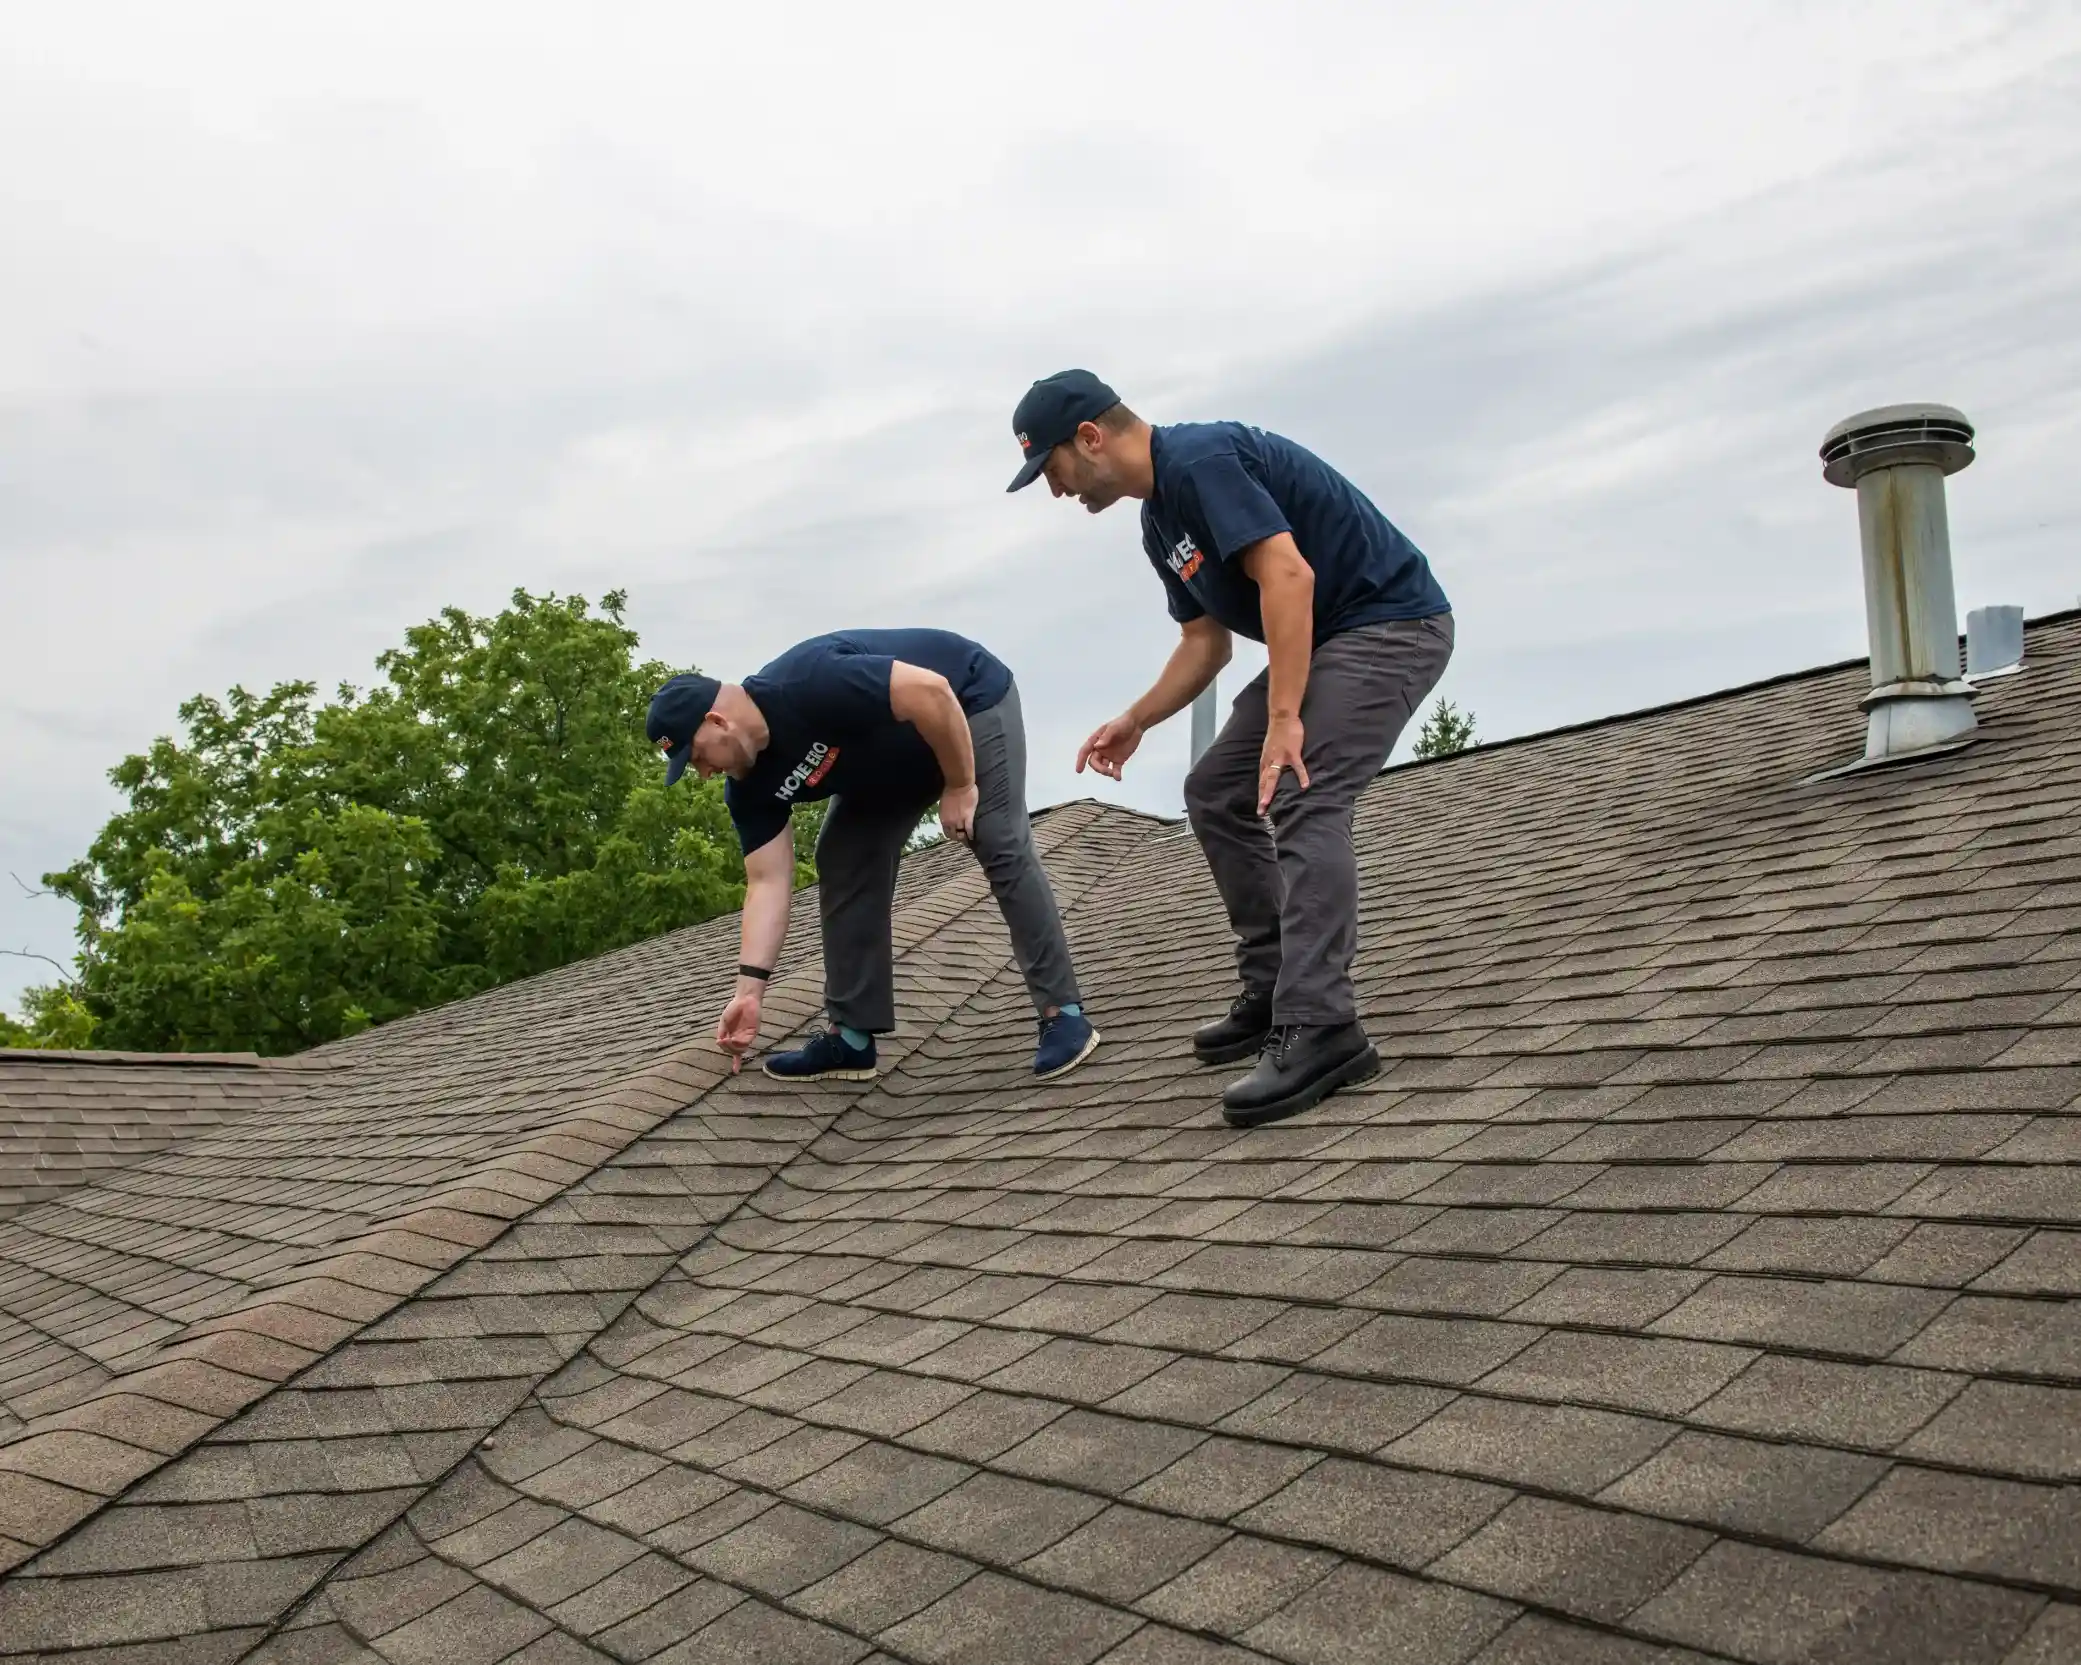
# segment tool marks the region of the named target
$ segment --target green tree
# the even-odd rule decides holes
[[[938,808],[936,803],[923,813],[918,823],[906,842],[906,853],[912,853],[930,848],[944,841],[944,833],[940,820]]]
[[[24,1021],[17,1022],[0,1011],[0,1048],[80,1049],[92,1046],[95,1021],[80,999],[77,988],[68,981],[28,989],[23,994]]]
[[[1476,739],[1474,713],[1462,711],[1442,695],[1425,718],[1414,746],[1414,756],[1420,759],[1438,758],[1453,755],[1474,744]]]
[[[70,1007],[46,990],[29,1000],[32,1032],[55,1031],[76,1006],[97,1046],[290,1052],[446,1000],[718,914],[741,904],[743,872],[717,782],[684,781],[668,792],[642,726],[648,697],[670,670],[638,659],[621,592],[608,593],[596,614],[584,598],[515,594],[508,608],[487,619],[449,608],[377,660],[384,680],[366,692],[345,685],[323,706],[305,681],[182,705],[183,738],[163,737],[110,772],[126,800],[78,863],[44,881],[79,906],[81,952]]]

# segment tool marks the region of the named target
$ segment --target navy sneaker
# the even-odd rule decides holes
[[[871,1080],[877,1075],[875,1046],[871,1034],[865,1049],[855,1049],[833,1028],[799,1048],[766,1056],[761,1067],[768,1076],[781,1080],[796,1081],[819,1079],[842,1080]]]
[[[1083,1015],[1065,1012],[1039,1021],[1039,1042],[1033,1068],[1036,1079],[1047,1080],[1066,1074],[1090,1055],[1100,1041],[1100,1035]]]

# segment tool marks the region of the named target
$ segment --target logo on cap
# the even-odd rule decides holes
[[[1070,370],[1034,382],[1013,412],[1011,426],[1023,452],[1022,466],[1007,489],[1017,491],[1041,476],[1055,447],[1073,440],[1082,422],[1095,420],[1119,402],[1112,390],[1088,371]]]

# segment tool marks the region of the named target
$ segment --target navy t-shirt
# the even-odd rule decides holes
[[[1314,572],[1314,641],[1377,622],[1430,617],[1449,611],[1449,603],[1421,553],[1357,487],[1305,448],[1281,436],[1235,422],[1156,426],[1151,439],[1155,487],[1141,514],[1145,551],[1165,586],[1172,618],[1182,624],[1204,615],[1253,640],[1265,641],[1258,588],[1235,557],[1249,545],[1287,531]]]
[[[890,701],[891,667],[899,661],[943,674],[970,716],[997,706],[1012,685],[1011,671],[979,644],[951,632],[931,628],[839,631],[800,642],[742,684],[767,721],[770,739],[747,776],[727,782],[725,799],[746,855],[766,845],[787,827],[792,804],[835,796],[921,807],[938,797],[944,785],[937,761],[916,727],[893,716]]]

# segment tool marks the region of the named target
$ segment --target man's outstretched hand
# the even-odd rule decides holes
[[[718,1024],[716,1039],[718,1047],[730,1057],[733,1076],[741,1069],[743,1059],[756,1043],[760,1020],[761,1001],[757,994],[739,993],[727,1005]]]
[[[1298,716],[1269,720],[1260,760],[1258,814],[1266,814],[1278,786],[1281,773],[1289,768],[1293,771],[1302,790],[1309,787],[1309,776],[1303,760],[1304,728]]]
[[[1100,726],[1081,746],[1075,768],[1080,774],[1089,765],[1095,772],[1117,781],[1121,779],[1123,768],[1138,748],[1144,733],[1142,726],[1130,715],[1121,715]]]

